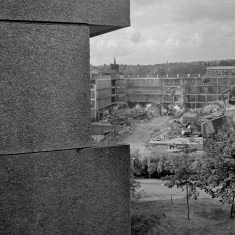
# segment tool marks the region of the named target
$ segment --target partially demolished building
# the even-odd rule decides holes
[[[113,105],[126,103],[126,80],[123,75],[119,73],[119,67],[116,63],[111,64],[111,70],[104,72],[95,71],[95,70],[90,71],[90,82],[91,104],[91,119],[95,121],[96,120],[100,120],[103,116],[109,112],[109,110]]]
[[[216,66],[214,67],[208,67],[206,76],[202,77],[193,78],[189,78],[185,79],[185,102],[186,108],[190,108],[192,109],[196,108],[200,108],[207,103],[215,101],[222,100],[221,93],[226,90],[232,85],[235,84],[235,66]]]
[[[203,107],[207,103],[218,101],[222,99],[221,93],[226,90],[232,85],[235,84],[235,66],[216,66],[214,67],[208,67],[205,75],[196,74],[198,75],[174,76],[166,77],[129,78],[125,78],[118,73],[112,72],[110,76],[111,81],[107,82],[109,86],[102,90],[98,88],[98,84],[102,81],[103,77],[100,81],[96,81],[97,86],[96,93],[104,93],[103,96],[96,96],[96,120],[100,118],[104,112],[113,105],[123,103],[136,103],[145,104],[150,103],[158,105],[160,104],[164,106],[175,105],[185,106],[188,109],[195,109]],[[99,105],[103,102],[100,100],[105,98],[109,101],[106,105]],[[95,104],[92,101],[93,109]]]

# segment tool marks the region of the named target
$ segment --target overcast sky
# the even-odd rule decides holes
[[[235,0],[131,0],[131,27],[123,29],[93,38],[91,40],[91,64],[96,65],[111,64],[115,55],[118,64],[154,64],[170,62],[185,62],[205,60],[228,59],[235,59]]]

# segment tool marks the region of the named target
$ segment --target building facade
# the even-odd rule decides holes
[[[119,73],[119,66],[114,58],[114,64],[110,64],[111,70],[103,72],[100,72],[93,70],[90,71],[90,81],[91,103],[91,117],[92,121],[97,121],[101,119],[104,115],[109,113],[109,111],[114,105],[121,104],[126,104],[126,80],[123,75],[124,74]]]
[[[144,104],[149,103],[160,104],[162,100],[162,96],[161,81],[159,78],[127,78],[126,81],[126,90],[127,102],[130,103],[142,103]]]
[[[160,102],[164,105],[168,105],[172,104],[183,105],[184,103],[185,90],[184,87],[184,79],[181,77],[177,76],[175,77],[169,77],[161,78],[162,97],[162,102]]]
[[[96,108],[96,113],[101,112],[100,110],[104,110],[110,108],[112,105],[122,103],[139,103],[144,105],[149,103],[156,104],[160,104],[164,106],[175,105],[183,105],[188,109],[194,109],[201,108],[209,102],[218,101],[222,99],[221,93],[227,90],[231,85],[235,84],[235,66],[215,66],[213,67],[208,67],[206,75],[191,75],[170,77],[166,76],[167,77],[137,78],[125,78],[114,72],[110,74],[111,84],[110,86],[110,81],[106,81],[106,90],[96,87],[96,93],[106,93],[107,103],[103,104],[101,100],[106,95],[96,95],[96,100],[97,106],[92,100],[92,108],[93,118]],[[119,67],[113,63],[112,68],[117,70]],[[106,75],[101,76],[104,80]],[[99,82],[97,78],[97,85]]]
[[[235,66],[214,66],[207,68],[207,73],[204,77],[200,77],[186,78],[185,81],[185,103],[187,108],[199,108],[203,107],[207,103],[222,100],[221,93],[229,89],[231,85],[235,84]]]

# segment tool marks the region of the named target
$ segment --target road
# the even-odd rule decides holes
[[[131,153],[135,152],[135,151],[139,150],[139,152],[143,154],[147,154],[149,151],[146,147],[145,145],[147,141],[151,138],[151,134],[153,130],[160,129],[161,129],[163,124],[167,122],[169,119],[169,117],[165,116],[154,117],[150,122],[141,122],[140,124],[136,124],[133,128],[133,134],[130,135],[125,138],[122,142],[129,144],[130,144]]]
[[[172,196],[173,201],[175,199],[180,199],[185,197],[185,191],[182,192],[182,190],[178,188],[175,187],[171,189],[169,189],[165,186],[163,181],[156,179],[139,179],[136,181],[140,182],[141,186],[138,190],[137,188],[137,192],[139,192],[144,191],[141,193],[142,197],[141,200],[145,201],[158,200],[170,200]],[[211,196],[210,196],[203,191],[199,190],[199,198],[210,198],[211,200]]]

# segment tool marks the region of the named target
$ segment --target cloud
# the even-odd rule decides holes
[[[99,60],[103,57],[109,58],[118,57],[124,57],[131,53],[131,51],[135,49],[133,48],[139,47],[138,44],[141,43],[142,39],[142,35],[141,35],[140,31],[134,28],[127,28],[112,33],[95,38],[91,38],[91,57],[97,57],[92,59]]]
[[[91,39],[91,63],[97,64],[110,63],[116,55],[118,62],[130,64],[150,64],[163,63],[167,61],[185,61],[198,60],[219,59],[234,58],[235,44],[235,15],[233,12],[235,8],[235,0],[139,0],[131,0],[131,18],[132,26],[127,28]]]
[[[140,42],[142,40],[142,36],[139,30],[132,27],[127,29],[126,28],[125,35],[125,39],[130,41],[134,43]]]
[[[176,15],[178,18],[178,20],[185,21],[193,21],[199,19],[205,18],[206,19],[210,19],[214,21],[218,21],[219,22],[234,19],[235,0],[227,0],[223,1],[219,0],[206,0],[202,1],[202,0],[198,1],[190,0],[179,0],[178,5],[176,2],[178,1],[175,1],[175,6]]]
[[[131,0],[131,5],[132,7],[141,6],[149,6],[147,5],[153,6],[153,5],[158,3],[158,2],[162,0]]]

